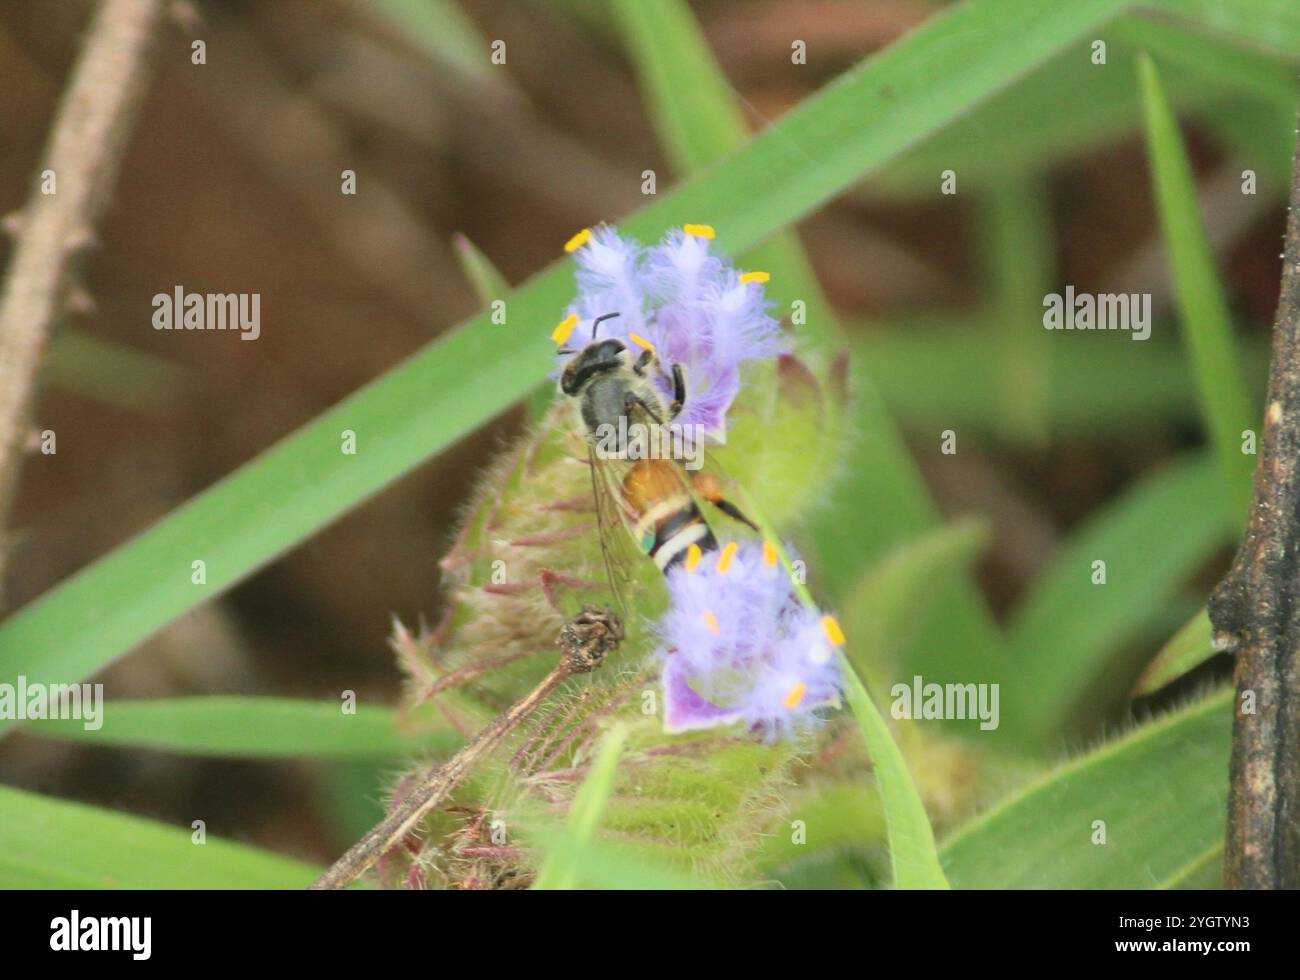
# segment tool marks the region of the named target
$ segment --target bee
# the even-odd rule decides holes
[[[693,546],[703,553],[718,549],[718,542],[698,503],[701,499],[758,532],[758,528],[723,492],[729,481],[720,476],[715,465],[690,471],[678,455],[644,455],[621,446],[611,451],[608,446],[610,434],[637,432],[657,437],[659,446],[680,445],[681,431],[671,431],[687,400],[684,367],[674,362],[665,373],[654,348],[648,344],[636,355],[620,338],[597,339],[600,324],[620,314],[608,313],[593,321],[592,341],[577,352],[562,347],[560,354],[572,354],[559,379],[560,392],[572,402],[586,438],[602,550],[611,587],[623,611],[627,611],[627,590],[634,573],[626,556],[630,549],[650,558],[664,575],[687,560]],[[655,379],[661,376],[670,383],[671,394],[666,396]]]

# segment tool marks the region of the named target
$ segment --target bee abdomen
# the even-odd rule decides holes
[[[691,545],[697,545],[702,551],[717,550],[717,542],[694,502],[689,500],[682,508],[663,520],[656,528],[654,541],[650,553],[659,569],[665,574],[678,564],[684,561]]]

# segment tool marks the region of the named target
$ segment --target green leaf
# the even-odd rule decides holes
[[[612,791],[617,774],[618,762],[628,735],[626,726],[620,723],[613,726],[602,741],[601,749],[586,779],[574,798],[569,811],[565,844],[548,852],[533,887],[539,890],[569,890],[578,886],[581,870],[571,862],[571,855],[582,850],[595,836]]]
[[[573,294],[571,265],[562,261],[511,293],[509,326],[496,328],[481,314],[386,373],[140,535],[20,610],[0,626],[0,678],[26,674],[33,681],[71,681],[101,668],[184,612],[211,599],[524,396],[540,381],[552,365],[550,337],[536,326],[554,321]],[[944,125],[1124,6],[1123,0],[1087,0],[1045,7],[1036,0],[987,0],[954,7],[852,70],[738,151],[626,221],[623,230],[646,240],[687,221],[706,221],[718,228],[722,246],[741,251],[809,212],[919,139]],[[882,519],[892,511],[910,511],[905,529],[926,518],[926,504],[899,498],[915,491],[915,473],[895,470],[876,475]],[[348,456],[338,451],[343,429],[357,433],[358,452]],[[192,562],[206,561],[206,585],[192,584]],[[884,433],[883,441],[898,443],[896,434]]]
[[[1144,55],[1139,64],[1145,112],[1149,156],[1164,241],[1169,253],[1177,303],[1193,366],[1204,418],[1226,490],[1241,525],[1249,507],[1254,459],[1241,451],[1242,432],[1253,425],[1256,414],[1248,397],[1233,340],[1227,304],[1216,274],[1213,255],[1199,210],[1195,184],[1177,124],[1163,92],[1154,63]]]
[[[988,526],[977,520],[961,520],[935,529],[890,551],[881,561],[862,576],[844,603],[846,632],[852,639],[847,655],[870,689],[883,696],[896,656],[916,631],[916,624],[932,612],[936,584],[959,575],[989,539]]]
[[[1002,726],[1035,745],[1059,733],[1092,686],[1103,680],[1119,681],[1115,659],[1122,644],[1154,621],[1188,576],[1218,548],[1230,542],[1234,532],[1223,510],[1221,483],[1209,458],[1198,458],[1169,465],[1138,482],[1091,519],[1064,547],[1050,569],[1036,582],[1015,613],[1009,635],[1014,663],[1002,686]],[[1094,584],[1094,561],[1105,561],[1105,584]]]
[[[321,874],[318,868],[258,849],[209,836],[203,845],[192,843],[192,829],[169,827],[160,823],[0,786],[0,888],[135,889],[303,889]]]
[[[1222,842],[1228,791],[1228,768],[1232,723],[1232,690],[1226,690],[1170,713],[1053,770],[959,829],[942,849],[943,861],[954,887],[1007,889],[1116,888],[1175,887]],[[1094,843],[1098,821],[1104,821],[1105,844]]]
[[[87,731],[83,721],[71,719],[29,721],[26,731],[36,736],[94,744],[155,749],[201,756],[232,757],[293,757],[372,758],[396,756],[417,751],[448,751],[460,743],[459,735],[449,730],[419,736],[405,736],[397,729],[394,713],[388,708],[358,706],[355,714],[343,714],[340,704],[265,697],[235,697],[213,696],[170,700],[108,701],[102,707],[103,728]]]
[[[1157,654],[1139,678],[1132,691],[1135,697],[1151,694],[1192,670],[1215,654],[1212,639],[1212,628],[1207,611],[1203,608],[1183,626]]]

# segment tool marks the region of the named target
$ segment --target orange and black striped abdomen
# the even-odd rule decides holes
[[[636,517],[633,533],[641,550],[653,558],[660,570],[666,573],[677,564],[684,560],[691,545],[695,544],[705,551],[717,549],[717,542],[686,487],[677,465],[670,460],[644,459],[635,463],[623,479],[623,497],[629,509]]]

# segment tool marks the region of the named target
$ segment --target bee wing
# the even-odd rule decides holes
[[[622,461],[601,457],[589,443],[588,458],[597,517],[599,539],[609,584],[620,611],[626,618],[630,612],[629,599],[634,587],[636,561],[646,559],[635,552],[633,533],[635,515],[630,513],[623,496],[622,483],[628,466]]]

